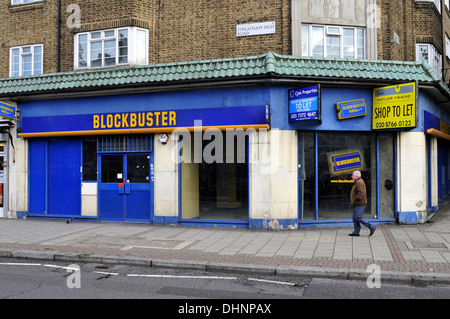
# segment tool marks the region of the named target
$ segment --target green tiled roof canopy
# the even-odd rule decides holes
[[[46,74],[35,76],[8,78],[0,79],[0,96],[19,96],[73,92],[120,88],[130,88],[189,83],[195,82],[204,83],[216,80],[226,81],[243,79],[275,77],[293,79],[310,79],[316,81],[331,81],[335,80],[359,82],[372,81],[391,83],[418,81],[422,85],[429,85],[433,86],[446,96],[450,97],[450,91],[447,87],[434,73],[429,65],[425,62],[413,62],[389,61],[341,59],[322,59],[288,56],[284,56],[270,52],[262,55],[237,58],[184,62],[128,67],[124,67]]]

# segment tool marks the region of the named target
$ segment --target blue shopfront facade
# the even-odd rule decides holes
[[[428,87],[405,75],[402,80],[382,79],[374,75],[366,82],[350,77],[287,76],[271,70],[257,77],[240,75],[218,82],[205,77],[198,82],[149,83],[103,88],[97,83],[92,88],[75,91],[62,88],[50,94],[38,89],[32,94],[15,93],[20,116],[17,126],[17,138],[25,142],[27,151],[27,208],[17,210],[17,217],[26,215],[30,218],[65,218],[142,223],[261,228],[293,228],[352,224],[349,206],[349,194],[352,184],[350,177],[352,170],[360,170],[368,188],[368,203],[364,217],[374,223],[419,220],[422,215],[436,210],[447,193],[447,186],[436,186],[443,181],[433,175],[434,165],[448,166],[444,138],[436,136],[446,130],[430,121],[433,115],[445,123],[450,123],[449,113],[442,106],[448,94],[432,85]],[[415,83],[417,90],[413,127],[381,129],[374,127],[374,89],[402,83]],[[225,134],[243,132],[243,143],[233,142],[230,147]],[[292,113],[301,114],[303,120],[292,120]],[[285,64],[292,58],[276,57]],[[422,181],[425,175],[425,182],[421,187],[411,188]],[[420,160],[412,160],[409,155],[414,153]],[[413,111],[405,108],[405,116]],[[306,95],[298,93],[308,88]]]

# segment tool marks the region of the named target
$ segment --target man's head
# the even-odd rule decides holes
[[[353,181],[354,181],[360,178],[361,176],[361,172],[359,171],[354,171],[352,175],[352,177]]]

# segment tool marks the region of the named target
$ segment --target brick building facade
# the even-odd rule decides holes
[[[10,0],[3,0],[0,8],[2,39],[0,50],[1,77],[9,77],[10,61],[10,48],[33,44],[43,44],[43,73],[49,73],[70,71],[74,69],[74,35],[81,32],[136,26],[148,30],[148,64],[196,60],[228,58],[262,54],[270,51],[284,55],[302,55],[300,29],[302,24],[337,25],[356,25],[365,28],[365,59],[416,61],[416,43],[432,44],[442,57],[446,57],[446,37],[449,33],[449,9],[443,0],[439,7],[432,1],[387,1],[363,0],[348,1],[270,0],[264,1],[254,0],[248,1],[232,0],[228,1],[212,0],[193,1],[139,0],[118,1],[114,0],[91,1],[87,0],[42,0],[24,4],[12,4]],[[274,20],[277,33],[265,35],[244,37],[236,37],[236,25]],[[441,62],[444,73],[448,66],[448,58],[443,58]],[[375,34],[371,35],[372,29],[373,19],[378,21]],[[56,40],[59,31],[60,41]]]

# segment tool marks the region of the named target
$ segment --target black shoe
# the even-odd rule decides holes
[[[353,236],[357,237],[361,236],[358,234],[352,233],[350,234],[349,235],[349,236]]]
[[[370,231],[370,233],[369,237],[373,235],[376,229],[375,225]]]

